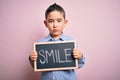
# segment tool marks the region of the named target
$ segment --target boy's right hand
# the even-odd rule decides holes
[[[32,51],[30,55],[30,59],[33,61],[36,61],[37,59],[37,52],[36,51]]]

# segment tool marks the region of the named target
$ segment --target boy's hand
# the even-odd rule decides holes
[[[73,49],[73,57],[77,59],[81,59],[82,57],[83,56],[81,51],[79,50]]]
[[[30,55],[30,59],[33,61],[36,61],[37,59],[37,52],[36,51],[32,51]]]

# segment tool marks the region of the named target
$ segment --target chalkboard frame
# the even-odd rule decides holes
[[[77,69],[78,67],[78,59],[76,59],[72,60],[74,61],[75,65],[71,67],[72,66],[65,67],[61,67],[57,68],[59,67],[53,68],[46,68],[48,69],[44,68],[46,69],[42,68],[44,69],[37,68],[37,61],[34,61],[34,71],[49,71],[60,70],[64,70]],[[49,44],[53,45],[56,44],[62,44],[60,43],[67,44],[71,43],[70,44],[72,43],[74,46],[75,49],[76,47],[76,41],[75,40],[72,40],[68,41],[64,41],[50,42],[35,42],[34,45],[34,51],[36,51],[36,45],[42,45],[46,44],[44,45]],[[37,54],[38,54],[38,53],[37,52]]]

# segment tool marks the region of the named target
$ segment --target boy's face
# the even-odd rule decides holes
[[[58,38],[61,34],[62,33],[64,28],[67,23],[67,20],[64,19],[63,14],[63,13],[55,10],[55,11],[50,12],[47,17],[47,18],[44,22],[46,26],[50,32],[51,36],[54,38]]]

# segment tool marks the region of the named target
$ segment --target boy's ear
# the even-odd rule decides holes
[[[67,18],[65,21],[65,24],[69,23],[68,22]]]
[[[65,26],[68,22],[67,18],[64,23],[65,23]]]
[[[45,19],[44,22],[44,23],[47,28],[47,23]]]

